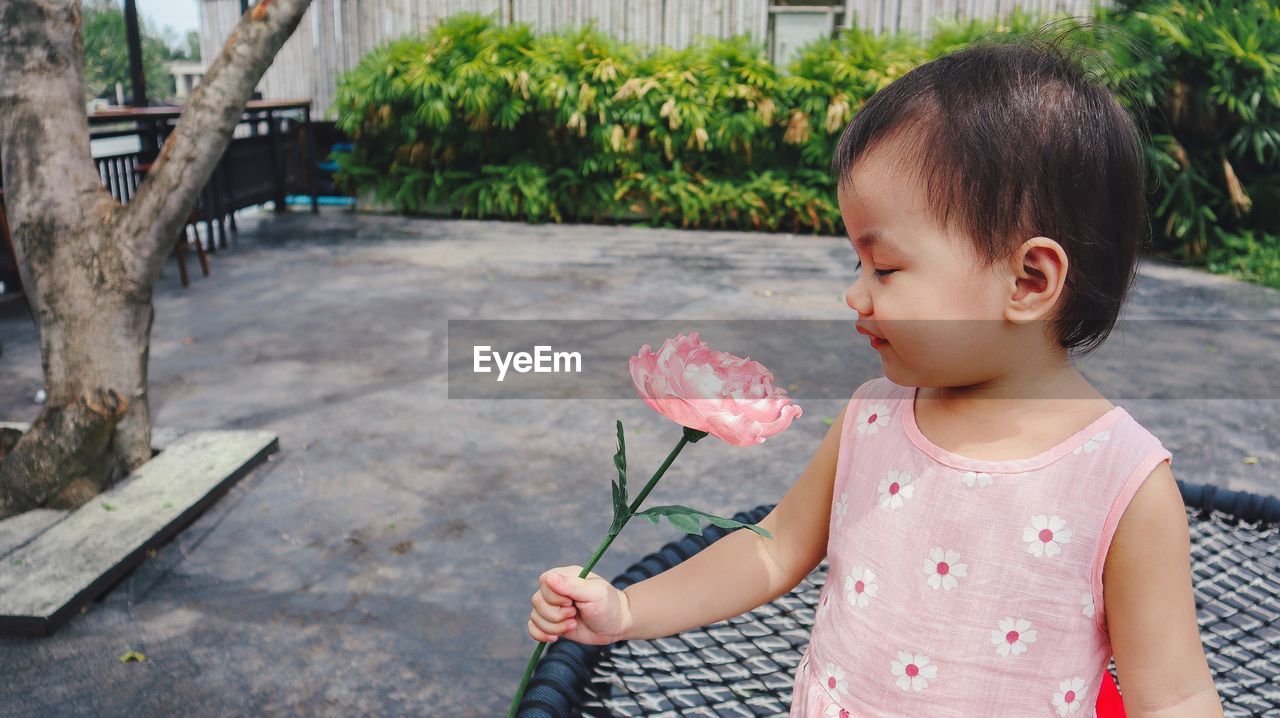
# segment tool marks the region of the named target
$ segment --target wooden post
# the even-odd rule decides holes
[[[844,12],[841,26],[837,28],[838,31],[844,29],[852,29],[855,25],[855,19],[854,0],[845,0],[844,7]],[[861,22],[861,17],[857,19]]]
[[[269,144],[271,173],[274,194],[275,212],[279,213],[286,211],[286,191],[284,185],[283,173],[280,166],[280,158],[278,150],[277,129],[277,120],[273,109],[266,109],[265,114],[267,121],[267,132]]]
[[[143,66],[139,26],[135,0],[124,0],[124,11],[132,90],[132,105],[136,107],[144,107],[148,105],[145,76]]]
[[[302,150],[304,155],[303,166],[306,176],[306,185],[311,198],[311,210],[313,214],[318,214],[318,201],[316,189],[315,177],[317,166],[317,159],[315,149],[313,126],[311,122],[311,113],[309,105],[303,109],[303,123],[301,132],[305,133]]]

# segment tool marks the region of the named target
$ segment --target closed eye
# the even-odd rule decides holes
[[[894,269],[888,269],[886,270],[876,269],[872,271],[879,278],[883,278],[899,270]],[[860,259],[857,264],[857,270],[860,271],[862,267],[862,263]]]

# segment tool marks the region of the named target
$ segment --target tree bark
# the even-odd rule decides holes
[[[295,28],[310,0],[263,0],[243,16],[189,100],[175,128],[129,206],[122,206],[105,190],[91,159],[84,103],[80,0],[0,0],[0,171],[20,274],[37,327],[47,398],[40,417],[0,460],[0,519],[39,506],[76,508],[151,457],[147,373],[153,286],[182,225],[231,138],[245,104],[270,62]]]

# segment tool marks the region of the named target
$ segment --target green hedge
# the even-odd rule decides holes
[[[1152,134],[1148,155],[1157,181],[1151,211],[1155,245],[1158,253],[1280,288],[1280,7],[1267,0],[1224,3],[1204,0],[1197,2],[1125,3],[1099,19],[1127,33],[1111,39],[1106,48],[1124,86],[1135,88],[1133,104],[1147,120]]]
[[[667,226],[833,233],[843,231],[827,166],[840,132],[866,98],[919,63],[983,38],[1008,41],[1034,29],[1044,20],[1018,12],[1006,20],[942,24],[927,43],[905,34],[879,37],[857,30],[807,46],[785,74],[766,60],[763,49],[742,37],[703,42],[684,50],[644,50],[612,40],[592,27],[536,36],[527,25],[502,26],[481,15],[455,15],[424,35],[381,46],[341,78],[335,100],[339,127],[355,139],[354,152],[339,156],[339,181],[350,191],[370,193],[399,212],[546,221],[636,221]],[[1099,9],[1096,26],[1072,37],[1102,51],[1113,70],[1104,75],[1151,127],[1148,155],[1159,183],[1151,200],[1156,249],[1222,271],[1238,271],[1242,256],[1253,278],[1280,285],[1276,213],[1280,179],[1280,12],[1265,0],[1235,3],[1230,9],[1202,0]]]

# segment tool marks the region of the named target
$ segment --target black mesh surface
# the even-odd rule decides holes
[[[1240,521],[1231,523],[1223,513],[1215,511],[1210,518],[1192,517],[1192,556],[1193,584],[1202,641],[1227,716],[1280,716],[1280,526]]]
[[[536,671],[520,712],[521,716],[653,717],[696,716],[788,716],[794,674],[807,643],[819,595],[828,573],[825,559],[794,591],[751,612],[703,628],[660,639],[627,641],[604,647],[584,646],[563,640],[551,644]],[[1202,641],[1227,716],[1280,716],[1280,523],[1274,520],[1280,500],[1180,484],[1187,504],[1192,546],[1193,583]],[[612,582],[620,589],[661,572],[723,536],[726,530],[710,526],[701,536],[688,536],[648,556]],[[774,507],[770,504],[734,516],[739,521],[757,523]]]
[[[794,591],[747,614],[668,638],[622,642],[605,651],[584,690],[582,716],[787,716],[791,701],[792,681],[809,636],[819,595],[827,574],[826,560]]]

